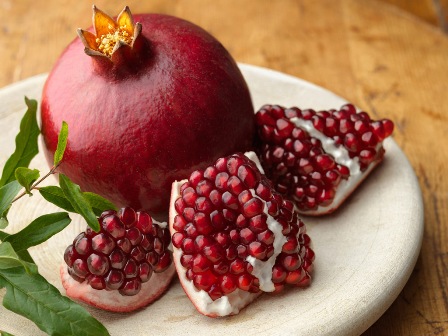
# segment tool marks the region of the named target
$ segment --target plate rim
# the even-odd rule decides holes
[[[411,257],[411,261],[403,272],[402,280],[398,283],[395,283],[395,288],[392,289],[393,295],[388,295],[383,302],[376,302],[376,306],[381,306],[384,308],[376,309],[376,314],[367,316],[368,320],[364,320],[364,322],[360,324],[355,328],[344,328],[344,325],[340,325],[338,330],[335,331],[342,334],[363,332],[369,327],[386,311],[396,298],[404,287],[410,276],[414,267],[421,249],[424,227],[424,210],[422,194],[415,172],[407,157],[395,141],[391,138],[390,142],[400,151],[413,173],[413,183],[418,189],[420,217],[415,221],[419,223],[416,227],[416,233],[419,243],[417,247],[412,249],[414,253]],[[274,77],[280,80],[296,83],[300,85],[344,101],[347,101],[333,92],[327,89],[305,80],[279,71],[259,66],[242,63],[238,63],[244,75],[247,72],[253,72],[264,77]],[[34,76],[25,79],[0,88],[0,97],[14,95],[16,91],[19,92],[29,85],[35,83],[41,83],[43,88],[43,82],[49,74],[45,73]],[[301,331],[295,323],[286,325],[284,330],[292,333]],[[0,117],[4,114],[0,106]],[[39,96],[36,100],[41,101]]]

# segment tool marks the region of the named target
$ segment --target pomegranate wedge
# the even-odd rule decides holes
[[[171,253],[168,249],[170,242],[170,235],[165,223],[156,222],[145,211],[136,212],[129,207],[121,209],[118,213],[114,211],[105,211],[99,219],[101,231],[97,233],[88,228],[74,239],[73,244],[69,245],[64,254],[65,264],[61,266],[61,274],[62,282],[68,296],[102,309],[118,312],[128,312],[145,306],[158,298],[167,288],[175,272]]]
[[[382,144],[383,140],[392,134],[394,126],[392,121],[385,119],[377,121],[371,120],[366,112],[357,112],[352,104],[343,105],[340,110],[316,111],[308,109],[303,111],[296,107],[286,108],[276,105],[265,105],[255,114],[261,144],[260,149],[262,166],[278,192],[294,200],[299,212],[308,215],[322,215],[334,212],[367,176],[383,159],[385,151]]]
[[[281,291],[285,285],[306,286],[310,283],[310,275],[314,253],[310,247],[310,239],[306,233],[304,224],[298,217],[291,202],[286,200],[272,188],[270,183],[260,171],[255,163],[242,154],[235,154],[227,157],[220,158],[212,165],[202,170],[193,171],[188,180],[173,183],[170,210],[170,229],[173,247],[173,257],[181,284],[192,302],[200,313],[212,317],[236,314],[263,292]]]

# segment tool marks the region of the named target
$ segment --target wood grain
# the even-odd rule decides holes
[[[443,149],[448,140],[448,108],[446,102],[448,91],[448,37],[435,25],[436,19],[448,7],[445,0],[437,0],[439,7],[438,12],[421,14],[422,21],[395,6],[406,1],[394,1],[394,6],[373,0],[331,0],[309,1],[288,0],[270,1],[266,0],[170,1],[155,0],[150,2],[132,0],[127,2],[134,12],[161,12],[183,17],[202,26],[220,39],[238,61],[276,69],[305,79],[325,87],[346,98],[375,116],[392,118],[396,124],[395,138],[408,157],[419,179],[425,202],[425,236],[419,260],[407,285],[388,311],[364,335],[441,335],[448,332],[448,180],[446,176],[448,151]],[[71,0],[42,2],[3,0],[0,4],[1,45],[0,62],[0,87],[39,73],[48,72],[63,49],[74,37],[76,28],[90,26],[91,8],[89,3]],[[99,0],[95,4],[113,15],[121,11],[121,3]]]

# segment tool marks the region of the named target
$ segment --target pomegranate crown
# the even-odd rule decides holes
[[[115,58],[119,59],[126,54],[133,54],[139,41],[141,36],[142,26],[139,22],[135,23],[128,5],[124,8],[115,20],[105,13],[93,5],[93,21],[94,33],[80,28],[77,31],[80,38],[85,47],[84,51],[88,55],[97,58],[104,59],[108,59],[115,63]]]

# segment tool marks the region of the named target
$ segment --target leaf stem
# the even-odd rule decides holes
[[[30,186],[30,191],[34,189],[44,180],[49,176],[55,173],[55,171],[58,167],[60,164],[59,162],[57,165],[53,166],[47,174],[43,176]],[[28,193],[25,190],[15,198],[13,200],[11,203],[13,203],[21,198]]]

